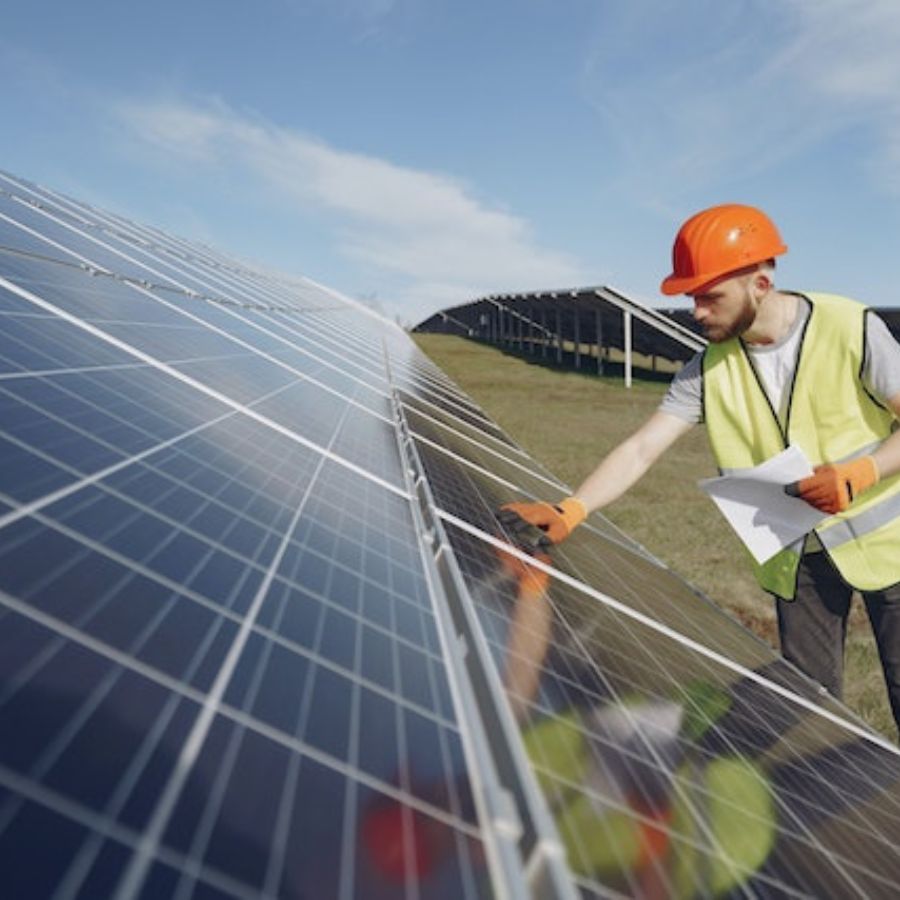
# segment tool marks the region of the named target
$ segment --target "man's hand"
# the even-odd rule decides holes
[[[872,456],[865,456],[846,463],[820,465],[815,468],[813,475],[785,487],[786,492],[793,496],[798,496],[824,513],[834,514],[846,510],[861,493],[878,483],[879,479],[878,468]]]
[[[545,502],[531,503],[513,503],[504,505],[497,513],[498,520],[514,541],[526,549],[532,550],[558,543],[566,539],[571,533],[586,517],[587,511],[583,503],[575,497],[569,497],[554,505]]]

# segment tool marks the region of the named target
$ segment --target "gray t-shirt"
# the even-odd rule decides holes
[[[774,409],[783,414],[787,399],[786,392],[791,382],[796,363],[800,335],[811,310],[809,302],[802,298],[796,319],[787,335],[776,343],[764,345],[745,345],[748,354],[759,374]],[[865,358],[862,375],[865,387],[875,398],[883,403],[900,392],[900,346],[882,319],[869,310],[867,316]],[[702,397],[702,352],[696,355],[677,373],[661,403],[659,409],[692,424],[703,422]]]

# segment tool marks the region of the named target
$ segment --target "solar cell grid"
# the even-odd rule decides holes
[[[419,417],[438,424],[452,432],[457,432],[471,443],[482,445],[491,451],[521,462],[526,459],[526,454],[506,438],[502,439],[490,431],[482,429],[477,422],[459,416],[454,410],[440,407],[420,394],[412,395],[404,391],[399,394],[405,410],[413,411]],[[415,419],[414,415],[409,418]]]
[[[309,325],[309,316],[302,313],[279,311],[275,313],[254,311],[240,312],[243,318],[256,323],[257,327],[277,336],[291,348],[301,348],[322,364],[343,372],[349,377],[357,380],[384,395],[388,394],[388,385],[385,377],[383,353],[376,356],[359,354],[345,341],[327,341]]]
[[[98,236],[113,249],[152,269],[161,267],[162,271],[186,287],[236,302],[242,302],[292,306],[296,302],[290,297],[267,288],[268,279],[253,274],[194,245],[188,246],[151,229],[142,228],[119,218],[91,210],[87,214],[93,216],[101,229]],[[317,305],[313,296],[306,296],[304,301]],[[97,227],[88,222],[88,228]]]
[[[259,370],[254,370],[254,378],[258,378],[260,371],[268,376],[270,383],[264,386],[271,387],[272,377],[277,378],[279,384],[283,377],[279,371],[276,375],[274,370],[262,365]],[[220,397],[221,393],[217,388],[205,385],[200,381],[186,376],[184,380],[202,389],[206,388],[206,392]],[[288,416],[289,424],[284,426],[286,432],[296,434],[290,426],[294,426],[296,419],[296,413]],[[244,410],[249,412],[255,404],[246,405],[237,400],[228,399],[236,406],[241,406]],[[131,350],[144,359],[147,355],[144,350],[135,347]],[[277,420],[266,417],[266,421],[273,422],[277,425]],[[179,371],[173,366],[170,371]],[[262,416],[262,413],[253,413],[257,416]],[[125,344],[126,347],[131,348],[131,344]],[[303,438],[304,442],[308,439]]]
[[[16,615],[4,621],[4,643],[21,642],[29,649],[29,671],[4,680],[3,721],[16,728],[16,742],[3,741],[2,779],[7,785],[23,782],[31,795],[47,794],[53,810],[90,825],[90,816],[105,812],[120,828],[140,828],[160,778],[169,767],[166,760],[185,738],[191,702],[174,698],[164,687],[71,640]],[[9,796],[0,815],[4,835],[15,833],[15,818],[21,808],[21,797]],[[57,848],[47,847],[51,859]]]
[[[0,242],[4,246],[33,253],[67,263],[89,262],[103,272],[114,273],[121,278],[139,281],[148,280],[173,288],[179,288],[178,280],[158,269],[152,273],[142,264],[110,249],[101,238],[92,234],[82,225],[56,210],[30,205],[0,193],[0,213],[5,223]]]
[[[12,205],[8,208],[17,210],[21,206],[30,207],[30,212],[24,212],[16,216],[23,224],[40,223],[45,227],[39,229],[45,233],[53,231],[60,234],[65,233],[61,228],[65,229],[76,239],[83,239],[86,243],[82,246],[91,246],[100,250],[110,239],[121,246],[105,246],[111,251],[118,250],[118,259],[128,249],[146,248],[150,243],[139,237],[132,229],[116,227],[115,218],[32,185],[8,177],[0,173],[1,192]],[[123,266],[115,266],[116,270],[121,274]]]
[[[552,494],[561,495],[570,493],[569,489],[531,463],[527,458],[504,454],[485,444],[473,444],[471,438],[462,439],[455,428],[447,428],[407,408],[406,412],[419,454],[443,509],[478,523],[480,527],[490,530],[496,528],[494,513],[501,503],[540,499]],[[590,540],[589,536],[600,535],[649,560],[649,555],[640,545],[603,517],[593,516],[577,536],[578,542]]]
[[[3,486],[15,500],[36,502],[51,487],[45,484],[47,470],[54,472],[55,487],[76,482],[77,476],[96,477],[98,472],[123,465],[135,455],[150,453],[229,414],[205,397],[189,395],[178,383],[173,387],[151,369],[140,371],[122,371],[56,376],[0,382],[0,401],[4,424],[4,463],[19,474]],[[30,461],[41,460],[31,471]]]
[[[260,274],[217,253],[3,175],[0,203],[0,318],[0,513],[0,736],[0,802],[0,880],[14,895],[40,898],[479,897],[504,893],[558,896],[785,896],[898,893],[900,858],[893,841],[900,815],[900,759],[799,674],[729,621],[601,517],[545,558],[553,564],[540,597],[523,589],[528,559],[502,549],[493,511],[499,503],[564,487],[527,457],[393,326],[314,282]],[[97,275],[8,219],[20,221],[113,272]]]
[[[303,324],[311,328],[318,328],[318,339],[336,346],[338,352],[352,351],[369,356],[373,363],[380,366],[385,348],[390,353],[393,370],[393,384],[414,393],[432,396],[437,401],[460,409],[462,414],[474,417],[479,427],[490,431],[506,444],[509,439],[484,413],[472,399],[465,395],[444,375],[436,376],[432,368],[422,365],[414,347],[398,342],[392,331],[387,331],[373,340],[373,336],[359,331],[347,314],[352,311],[344,308],[303,317]]]
[[[476,447],[484,447],[490,452],[521,464],[526,464],[528,468],[534,470],[538,468],[527,456],[524,451],[505,440],[501,440],[490,433],[432,404],[425,402],[417,395],[401,392],[400,397],[411,423],[418,423],[423,419],[465,439]],[[466,453],[462,455],[467,458],[469,447],[466,444]]]
[[[303,370],[314,365],[318,379],[340,390],[349,391],[351,385],[358,386],[368,402],[374,406],[378,398],[385,399],[388,394],[383,378],[382,368],[374,372],[363,366],[355,366],[350,359],[342,358],[314,340],[308,339],[303,336],[301,317],[296,314],[297,327],[285,328],[274,322],[265,314],[254,311],[223,311],[237,319],[243,319],[255,328],[246,330],[244,336],[247,341],[288,364],[297,365]]]
[[[267,298],[260,293],[258,285],[232,274],[222,277],[209,269],[198,268],[185,253],[173,258],[173,247],[146,242],[137,235],[129,235],[127,226],[122,230],[98,229],[94,223],[81,217],[71,217],[72,205],[62,203],[57,199],[42,198],[44,205],[21,215],[22,203],[18,203],[9,211],[17,213],[19,221],[27,214],[44,217],[32,221],[45,236],[46,240],[21,233],[10,240],[13,245],[23,250],[23,241],[34,241],[27,246],[35,253],[68,259],[74,254],[122,277],[151,282],[161,288],[172,288],[177,293],[188,291],[198,292],[202,296],[211,295],[219,300],[235,303],[274,302],[271,295]],[[47,222],[60,217],[69,227],[58,226],[55,231]],[[51,247],[48,230],[53,231],[60,247]],[[132,237],[141,242],[137,245],[131,241]]]
[[[25,255],[40,259],[51,259],[66,265],[77,266],[82,263],[73,253],[50,243],[37,234],[29,233],[14,219],[9,216],[6,212],[17,212],[16,208],[10,209],[2,204],[4,194],[0,193],[0,252],[4,253],[4,258]]]
[[[495,435],[499,434],[502,443],[508,444],[508,440],[496,427],[493,423],[486,419],[480,409],[467,398],[462,398],[449,384],[424,378],[407,366],[399,365],[394,375],[394,383],[433,400],[460,410],[462,415],[474,418],[479,424],[480,429],[486,429]],[[327,340],[327,333],[321,331],[315,339],[335,345],[335,351],[342,356],[358,359],[363,367],[382,369],[385,346],[373,346],[357,353],[358,346],[348,343],[348,331],[344,323],[337,319],[328,325],[332,331],[341,335],[341,341]],[[306,317],[297,319],[300,325],[308,327],[311,323]],[[396,363],[392,355],[392,364]]]
[[[328,318],[322,323],[319,312],[311,314],[280,310],[272,313],[262,313],[266,320],[279,325],[292,337],[296,335],[316,347],[317,351],[335,360],[346,361],[354,375],[362,377],[374,377],[380,389],[389,392],[384,365],[385,354],[383,342],[361,344],[355,337],[346,314],[348,310],[329,311]]]
[[[721,662],[659,632],[646,634],[639,623],[552,579],[543,598],[550,606],[539,614],[521,607],[526,603],[509,576],[504,579],[496,550],[449,526],[448,531],[493,645],[493,652],[519,714],[524,739],[563,834],[576,872],[600,885],[638,895],[644,891],[628,858],[630,835],[616,819],[624,812],[648,828],[647,810],[662,784],[670,786],[664,800],[686,805],[663,824],[648,822],[665,836],[669,849],[662,870],[669,892],[676,892],[681,842],[710,857],[709,868],[730,862],[732,885],[746,884],[762,892],[783,888],[823,895],[835,890],[895,890],[899,855],[889,839],[900,803],[900,764],[895,754],[878,754],[868,742],[810,709],[822,700],[814,686],[771,653],[747,672]],[[751,861],[735,859],[729,831],[756,831],[760,844]],[[629,813],[622,785],[630,784],[640,801]],[[722,835],[703,834],[706,817],[721,825]],[[801,702],[785,702],[775,688],[786,686]],[[842,716],[841,705],[825,700],[825,709]],[[619,848],[619,859],[602,857],[611,846]],[[756,813],[746,792],[759,791]],[[596,848],[606,827],[605,851]],[[717,781],[731,768],[732,780]],[[705,867],[694,858],[691,868]]]
[[[737,658],[754,651],[758,643],[742,629],[734,627],[717,608],[700,598],[673,573],[654,561],[641,547],[601,517],[592,517],[587,528],[581,528],[564,546],[553,550],[557,566],[606,592],[625,599],[634,606],[698,639],[720,641],[719,647]],[[517,500],[533,500],[546,495],[548,489],[545,482],[509,464],[496,461],[483,452],[472,451],[442,429],[436,429],[412,412],[409,417],[427,471],[439,504],[447,511],[464,517],[491,533],[498,533],[493,513],[501,503]],[[454,456],[442,455],[432,442],[439,440]],[[423,441],[418,441],[420,430],[430,435]]]
[[[437,378],[428,370],[423,370],[415,365],[412,360],[404,361],[406,354],[399,348],[394,347],[392,352],[401,359],[395,369],[394,376],[395,385],[413,392],[432,392],[467,411],[480,420],[483,427],[496,431],[505,440],[509,440],[502,431],[489,417],[474,400],[461,392],[452,381],[445,377]]]
[[[333,451],[341,457],[352,461],[386,481],[399,488],[403,486],[401,463],[394,441],[394,429],[392,424],[371,416],[359,414],[346,419],[333,445]]]
[[[512,443],[499,427],[485,418],[479,410],[459,404],[456,400],[442,393],[430,389],[426,389],[407,380],[405,382],[401,380],[398,384],[407,391],[415,391],[418,400],[429,409],[436,409],[450,414],[453,418],[461,420],[478,431],[489,434],[504,444]]]
[[[334,716],[333,710],[347,707],[346,701],[354,688],[352,683],[338,675],[332,670],[324,670],[318,678],[310,677],[305,680],[307,685],[320,685],[311,695],[311,728],[304,736],[310,747],[322,753],[330,754],[346,762],[349,749],[351,723]],[[352,646],[356,639],[353,630],[335,626],[330,631],[326,625],[323,634],[332,654],[344,654],[343,661],[350,666],[353,653]],[[353,591],[348,590],[347,573],[345,569],[342,573],[332,571],[322,587],[327,591],[334,591],[340,602],[355,608],[359,604],[351,599]],[[335,524],[362,539],[365,534],[365,519],[341,516]],[[392,578],[392,591],[402,593],[414,583],[413,573]],[[410,711],[407,715],[408,725],[422,734],[423,723],[409,717],[414,714]],[[329,492],[339,488],[336,484],[329,487],[329,479],[325,477],[323,491],[327,496]],[[391,556],[390,541],[384,541],[380,549],[384,555]],[[111,545],[110,535],[104,535],[104,545]],[[385,509],[386,514],[394,516],[399,510]],[[393,498],[388,495],[386,507],[391,508]],[[230,684],[239,685],[240,679],[236,678]],[[241,794],[235,802],[240,803],[245,794]],[[321,515],[319,521],[327,519],[327,515]],[[356,497],[366,492],[357,490]],[[304,571],[301,563],[296,570]],[[418,698],[422,702],[421,689]],[[91,523],[97,519],[90,517]],[[404,559],[410,555],[403,553]]]
[[[63,265],[54,261],[3,253],[5,281],[38,295],[44,302],[43,306],[32,301],[32,313],[38,310],[49,311],[47,304],[54,304],[64,311],[85,321],[139,324],[143,326],[180,325],[187,328],[191,323],[173,318],[172,311],[151,294],[133,289],[130,285],[103,274],[92,274],[83,268]]]
[[[257,631],[279,648],[285,648],[318,665],[349,677],[354,674],[349,653],[351,645],[345,637],[359,631],[362,637],[362,655],[356,676],[371,693],[388,695],[427,716],[436,716],[448,724],[455,720],[440,656],[388,627],[362,610],[359,615],[351,613],[327,597],[296,586],[295,577],[274,585],[261,610]],[[291,715],[290,709],[280,711],[281,715]],[[416,673],[420,680],[412,679],[411,673]],[[375,656],[376,649],[384,654]]]
[[[224,302],[253,304],[266,302],[257,291],[249,290],[231,274],[200,266],[191,260],[173,256],[171,250],[154,244],[146,245],[135,244],[128,240],[128,236],[118,231],[103,231],[94,235],[98,248],[85,254],[105,261],[105,267],[117,272],[136,272],[141,278],[161,287],[172,287],[180,293],[187,292]]]
[[[234,633],[235,623],[228,620],[225,630],[214,628],[207,622],[201,624],[199,630],[189,628],[184,616],[191,608],[185,597],[169,592],[167,603],[161,598],[166,592],[163,582],[173,575],[190,587],[190,581],[184,569],[173,571],[152,572],[156,577],[150,584],[160,596],[157,603],[146,589],[130,595],[127,614],[109,619],[104,601],[134,587],[140,570],[153,568],[153,563],[160,556],[160,544],[171,545],[179,529],[186,534],[202,515],[202,511],[211,504],[211,495],[203,503],[195,504],[190,514],[184,514],[192,504],[190,500],[177,503],[173,497],[185,487],[170,480],[169,488],[160,489],[161,485],[150,476],[153,470],[147,465],[137,478],[133,471],[123,471],[114,490],[103,484],[102,489],[83,487],[72,501],[59,501],[48,506],[80,549],[75,548],[74,560],[58,546],[52,553],[54,558],[61,561],[57,571],[45,576],[40,584],[35,582],[36,575],[18,559],[8,559],[10,566],[4,566],[4,572],[15,572],[22,581],[28,583],[28,592],[19,591],[19,584],[7,585],[17,592],[25,594],[32,605],[31,612],[53,614],[44,610],[38,597],[41,588],[45,588],[47,597],[59,596],[54,587],[59,579],[62,583],[81,583],[87,596],[96,601],[78,615],[70,606],[65,611],[64,617],[77,627],[84,628],[83,637],[95,639],[114,648],[120,648],[132,655],[135,661],[170,668],[178,654],[178,649],[172,642],[173,627],[185,638],[185,645],[195,651],[198,640],[205,637],[207,644],[218,631]],[[400,622],[404,619],[399,610],[420,598],[410,597],[409,585],[413,580],[410,575],[401,573],[392,579],[389,558],[392,554],[389,541],[368,541],[383,564],[373,567],[375,571],[383,573],[391,584],[383,586],[385,595],[392,597],[398,588],[407,599],[397,599],[397,617]],[[166,659],[162,661],[154,656],[143,654],[143,645],[134,644],[134,630],[140,631],[144,621],[141,615],[142,603],[148,617],[153,618],[153,627],[165,632]],[[313,748],[317,740],[324,748],[338,749],[333,733],[329,738],[329,724],[335,721],[330,714],[333,708],[334,697],[327,693],[315,694],[315,703],[319,704],[321,714],[313,718],[317,728],[310,735]],[[15,529],[7,529],[5,535],[10,541],[9,553],[23,552],[23,559],[41,558],[43,554],[35,554],[35,548],[29,544],[27,539],[18,539]],[[333,574],[323,589],[336,591],[342,603],[348,603],[348,571]],[[174,505],[173,513],[181,510],[184,517],[181,521],[156,514],[150,519],[150,507],[142,507],[143,503]],[[90,550],[102,549],[107,554],[107,562],[117,571],[107,575],[107,597],[102,593],[104,568],[95,561]],[[119,557],[124,550],[137,557],[133,570],[123,576],[120,567],[112,566],[109,556]],[[202,558],[204,554],[198,549],[188,547],[172,555],[171,564]],[[341,640],[339,631],[332,628],[324,633],[332,636],[328,638],[332,653],[338,653],[342,642],[346,648],[346,636]],[[197,451],[191,460],[191,477],[196,481],[203,468],[198,461],[205,456]],[[213,515],[206,529],[214,525],[221,530],[229,521],[232,526],[237,519]],[[332,672],[318,680],[320,685],[330,683],[337,685],[345,682]],[[407,676],[406,683],[413,684],[417,702],[423,702],[422,681],[412,683]],[[126,497],[141,504],[136,507],[126,504],[126,509],[121,512],[115,508],[115,502],[121,507]],[[411,658],[408,651],[399,655],[403,668],[408,668]],[[434,670],[420,665],[416,672],[421,676],[424,671],[434,681]],[[186,677],[183,666],[176,666],[171,672],[175,677]],[[48,533],[53,533],[52,529],[43,528],[35,538],[46,541]],[[194,612],[199,612],[209,618],[211,614],[207,608],[194,606]],[[86,582],[76,575],[82,568],[91,576]],[[165,613],[177,610],[182,614],[171,620],[167,620]],[[158,520],[164,524],[162,528],[150,528],[149,523]],[[259,447],[254,447],[254,458],[260,460]],[[201,686],[208,687],[209,677],[207,673]],[[209,492],[212,487],[208,479],[203,487]],[[114,505],[108,512],[102,511],[111,501]],[[419,629],[421,636],[428,633],[420,623]],[[449,712],[444,688],[444,709]],[[202,536],[222,539],[220,534]],[[178,456],[184,456],[184,451],[178,446]],[[222,446],[223,442],[219,439],[213,446]],[[103,507],[97,504],[103,494]],[[357,489],[356,497],[366,493]],[[135,522],[136,528],[131,529],[130,522]],[[235,802],[241,803],[242,793]],[[221,874],[216,874],[215,879],[221,880]],[[185,867],[196,870],[196,865]],[[86,737],[87,746],[92,738]],[[295,458],[293,471],[297,471]],[[332,619],[337,614],[332,609]],[[296,457],[297,448],[292,446]],[[395,529],[397,522],[391,522]],[[314,678],[307,683],[314,684]],[[205,871],[201,865],[198,871]],[[391,515],[397,515],[397,509]],[[237,873],[246,877],[246,873]],[[104,522],[111,523],[104,527]]]
[[[5,345],[0,360],[0,382],[17,378],[119,369],[134,369],[143,365],[112,346],[101,344],[66,323],[48,317],[26,314],[0,313],[6,335]],[[240,356],[240,350],[216,357],[190,357],[172,362],[185,363],[214,359],[222,363],[235,356]],[[39,350],[36,346],[39,336],[44,336]]]
[[[427,381],[437,387],[449,392],[461,400],[480,410],[480,406],[470,397],[463,392],[461,388],[431,361],[421,353],[415,345],[411,345],[394,340],[390,345],[390,349],[392,356],[392,363],[400,372],[404,372]]]
[[[454,474],[458,482],[458,490],[470,479],[474,479],[472,486],[478,482],[490,484],[495,482],[526,493],[536,491],[535,496],[552,491],[558,492],[566,490],[562,484],[530,466],[527,457],[505,452],[480,440],[473,434],[460,431],[452,425],[442,424],[428,415],[407,409],[406,414],[420,453],[430,459],[436,476],[440,476],[442,463],[445,467],[445,489],[451,490]]]

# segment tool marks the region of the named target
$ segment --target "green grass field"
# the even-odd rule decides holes
[[[625,389],[621,379],[565,370],[462,338],[440,335],[413,335],[419,347],[492,417],[516,442],[574,489],[602,457],[655,410],[666,385],[637,377],[631,389]],[[757,587],[737,538],[696,484],[697,480],[717,474],[703,428],[696,428],[680,441],[629,493],[603,511],[605,515],[774,647],[778,647],[773,601]],[[850,621],[845,670],[845,702],[873,727],[893,740],[898,737],[887,701],[876,650],[862,604],[857,598]]]

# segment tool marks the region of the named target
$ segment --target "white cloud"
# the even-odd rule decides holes
[[[900,59],[896,51],[900,43],[900,5],[894,0],[867,0],[866,4],[851,0],[822,0],[816,3],[790,0],[795,29],[782,54],[773,62],[772,69],[778,76],[798,82],[835,131],[851,128],[863,128],[873,139],[872,154],[861,162],[871,170],[876,184],[900,194]]]
[[[171,104],[140,105],[120,106],[118,112],[122,121],[129,125],[134,134],[158,148],[195,162],[208,163],[215,162],[219,154],[216,144],[222,132],[222,117],[224,109],[218,102],[214,107],[204,110]]]
[[[118,109],[119,118],[136,138],[173,157],[197,167],[199,177],[210,168],[241,172],[241,177],[255,180],[302,207],[329,213],[337,245],[348,261],[362,262],[376,271],[406,278],[405,296],[427,298],[417,304],[422,311],[433,298],[459,303],[477,293],[498,290],[569,286],[585,280],[579,265],[565,254],[540,247],[527,221],[479,199],[467,185],[446,175],[399,166],[386,160],[334,148],[321,141],[236,112],[220,102],[198,104],[172,101],[129,104]]]
[[[896,111],[900,81],[900,58],[896,53],[900,30],[900,7],[895,0],[867,0],[866,4],[853,0],[821,0],[815,3],[792,0],[786,5],[792,12],[795,28],[783,55],[789,76],[808,80],[813,87],[835,99],[854,105],[874,102],[879,105],[885,101]]]
[[[599,30],[585,68],[586,97],[601,114],[619,148],[629,187],[647,201],[736,180],[736,176],[758,174],[852,127],[870,129],[878,143],[871,150],[881,176],[892,173],[900,147],[900,4],[894,0],[747,0],[733,5],[691,0],[689,16],[682,5],[657,5],[651,17],[642,5],[605,4]]]

